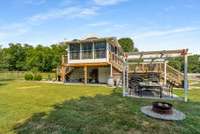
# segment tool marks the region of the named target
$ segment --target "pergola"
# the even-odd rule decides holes
[[[184,59],[184,101],[187,102],[188,98],[188,74],[187,76],[188,70],[188,49],[180,49],[178,50],[171,50],[153,51],[133,52],[126,53],[125,56],[123,71],[123,96],[129,96],[127,90],[129,86],[128,77],[129,70],[128,67],[131,64],[133,64],[133,61],[144,62],[151,62],[149,63],[156,62],[163,62],[164,64],[164,83],[166,84],[167,71],[166,68],[167,60],[170,58],[179,57],[183,57]]]

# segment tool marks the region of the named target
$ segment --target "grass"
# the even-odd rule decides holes
[[[1,133],[5,134],[11,132],[12,134],[12,127],[16,124],[20,122],[22,122],[31,117],[34,113],[43,112],[47,113],[55,108],[53,105],[60,103],[62,103],[67,100],[80,98],[82,96],[94,96],[98,94],[108,94],[112,91],[111,90],[104,87],[94,87],[72,86],[58,85],[52,84],[48,84],[35,82],[15,81],[11,81],[13,80],[9,81],[0,82],[0,133]]]
[[[189,98],[189,100],[193,101],[194,102],[200,102],[200,82],[196,82],[195,84],[191,84],[189,90],[188,94]],[[177,89],[176,91],[175,89],[175,94],[177,94],[179,96],[184,97],[184,90],[182,89]]]
[[[88,134],[92,133],[101,134],[110,133],[121,134],[126,133],[130,134],[134,133],[139,134],[148,133],[146,134],[159,133],[170,133],[174,134],[183,133],[187,134],[200,133],[200,99],[196,96],[190,98],[190,102],[186,103],[179,101],[171,101],[175,106],[178,109],[184,112],[187,116],[186,120],[173,122],[171,121],[163,121],[150,118],[144,115],[140,111],[140,106],[149,105],[153,100],[139,99],[124,97],[121,96],[121,89],[112,90],[112,88],[87,86],[70,86],[33,82],[19,81],[13,80],[15,81],[4,81],[0,82],[0,133],[5,134],[9,133],[10,134],[16,133],[21,134],[47,134],[52,133],[59,134],[63,133],[76,134]],[[200,93],[199,89],[190,90],[190,95],[192,96]],[[182,94],[181,90],[177,90],[178,94]]]

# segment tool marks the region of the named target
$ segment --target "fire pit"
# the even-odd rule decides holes
[[[165,102],[153,102],[152,105],[152,110],[157,113],[162,114],[172,114],[172,104]]]
[[[185,114],[180,111],[176,110],[173,106],[172,104],[166,102],[156,101],[158,102],[153,102],[152,105],[146,106],[141,107],[141,112],[148,116],[159,119],[164,120],[181,120],[185,119]]]

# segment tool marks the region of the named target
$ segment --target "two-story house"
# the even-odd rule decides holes
[[[101,38],[94,37],[90,37],[88,38],[79,40],[65,41],[64,43],[68,45],[68,48],[66,54],[62,58],[61,73],[61,77],[64,82],[82,82],[86,84],[87,83],[107,83],[111,85],[112,85],[116,84],[120,82],[122,78],[122,72],[124,60],[123,55],[123,51],[121,47],[118,42],[117,38],[113,37]]]

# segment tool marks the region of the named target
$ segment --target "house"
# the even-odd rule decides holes
[[[61,73],[61,77],[64,82],[82,82],[86,84],[87,83],[107,83],[111,85],[118,84],[122,79],[122,72],[124,60],[123,55],[123,51],[121,47],[118,42],[117,38],[113,37],[100,38],[96,37],[89,37],[84,39],[78,40],[67,41],[65,42],[68,46],[67,53],[62,58]]]
[[[128,83],[128,79],[133,75],[137,74],[145,78],[149,77],[149,75],[153,73],[158,75],[159,79],[158,81],[164,84],[168,81],[175,82],[175,85],[180,86],[182,85],[183,78],[183,74],[179,71],[168,65],[167,64],[168,58],[173,57],[181,56],[183,49],[177,50],[150,51],[146,52],[136,52],[124,53],[121,47],[118,42],[117,38],[113,37],[100,38],[96,37],[89,37],[79,40],[65,41],[64,43],[68,45],[67,53],[62,57],[61,74],[62,81],[67,82],[76,82],[81,83],[79,82],[88,83],[103,83],[111,85],[118,85],[124,81],[124,83]],[[123,80],[123,76],[126,77],[128,78],[124,79]],[[125,73],[123,74],[123,68]]]
[[[139,92],[136,87],[134,87],[135,83],[136,78],[132,80],[132,78],[137,76],[141,77],[145,81],[154,82],[158,83],[158,86],[166,86],[167,83],[178,87],[183,87],[184,83],[185,96],[187,96],[188,83],[187,76],[187,59],[188,51],[187,49],[171,50],[154,51],[140,52],[134,52],[124,53],[121,47],[118,42],[117,38],[113,37],[100,38],[96,37],[88,37],[83,39],[77,40],[67,41],[63,42],[68,45],[68,49],[66,51],[66,55],[62,55],[61,74],[61,78],[63,82],[75,82],[79,83],[81,82],[86,84],[89,83],[102,83],[107,84],[112,86],[114,85],[118,86],[119,85],[123,86],[123,95],[135,95],[135,93]],[[174,57],[184,57],[185,61],[184,68],[184,74],[167,64],[169,58],[173,58]],[[160,97],[162,94],[161,87],[160,89]],[[131,82],[132,86],[128,84]],[[169,92],[172,93],[171,89]]]

